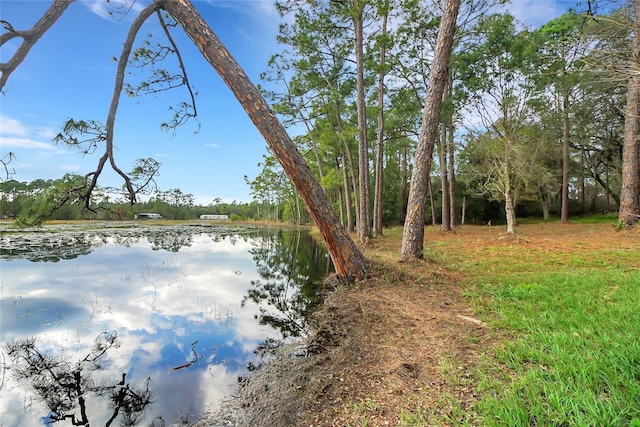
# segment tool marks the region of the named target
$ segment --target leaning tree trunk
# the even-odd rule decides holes
[[[629,80],[626,109],[622,167],[622,185],[620,197],[619,221],[627,225],[631,225],[640,221],[640,76],[638,72],[640,68],[638,61],[640,56],[640,0],[634,0],[634,14],[633,29],[634,37],[632,45],[632,61],[630,66],[633,71]]]
[[[173,0],[162,2],[162,7],[176,19],[207,60],[215,69],[234,94],[262,135],[303,199],[327,246],[339,277],[344,281],[350,282],[364,277],[367,269],[367,260],[341,224],[331,206],[327,197],[302,156],[284,128],[257,89],[250,81],[248,77],[218,38],[188,0]]]
[[[423,121],[417,148],[415,165],[412,175],[409,197],[402,239],[401,253],[402,257],[422,257],[424,241],[425,205],[429,182],[429,175],[442,102],[443,93],[448,81],[448,67],[453,44],[456,20],[461,0],[447,0],[440,25],[434,56],[430,72],[427,95],[424,110]]]

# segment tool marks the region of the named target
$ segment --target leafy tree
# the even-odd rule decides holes
[[[478,152],[475,147],[471,150],[480,154],[477,159],[478,170],[468,170],[468,175],[484,175],[484,186],[495,198],[496,192],[501,194],[504,202],[507,224],[507,233],[515,233],[515,207],[523,189],[530,187],[531,168],[527,166],[531,161],[531,139],[526,136],[531,124],[531,110],[527,102],[531,94],[531,88],[527,80],[526,56],[528,45],[524,38],[517,36],[513,18],[509,15],[493,15],[485,18],[479,27],[483,32],[483,43],[468,49],[466,54],[461,58],[468,63],[467,84],[475,91],[473,99],[475,109],[483,126],[477,130],[476,141],[481,140],[488,145]],[[536,143],[533,152],[539,151]],[[472,182],[477,179],[469,178]]]
[[[589,22],[575,12],[570,12],[550,21],[529,35],[535,51],[532,55],[534,59],[533,79],[538,89],[537,98],[537,104],[544,114],[546,110],[553,110],[561,118],[560,122],[562,131],[560,138],[562,171],[561,200],[561,222],[567,223],[569,215],[569,205],[571,130],[571,105],[576,101],[577,87],[583,76],[584,57],[588,54],[592,44],[589,38],[584,35],[589,31],[585,27]]]
[[[170,217],[173,219],[185,219],[183,215],[181,218],[180,211],[184,212],[184,208],[190,208],[194,206],[194,196],[191,194],[185,194],[179,189],[175,188],[167,191],[157,193],[156,200],[164,201],[171,209],[171,213]]]

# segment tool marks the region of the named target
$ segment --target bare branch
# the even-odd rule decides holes
[[[9,77],[15,69],[19,66],[31,49],[43,34],[56,22],[66,9],[74,0],[54,0],[54,2],[37,23],[29,31],[16,31],[11,24],[5,21],[0,21],[7,32],[0,36],[0,46],[14,38],[22,38],[23,42],[8,62],[0,64],[0,70],[2,74],[0,77],[0,92],[2,92]]]
[[[11,177],[11,176],[15,174],[15,169],[9,166],[12,160],[16,159],[14,152],[8,152],[0,161],[0,166],[4,169],[4,173],[0,175],[0,182],[8,181]]]
[[[160,10],[158,10],[157,15],[161,25],[169,41],[172,46],[178,60],[180,68],[182,72],[185,84],[189,92],[191,99],[193,110],[193,117],[197,117],[197,111],[196,107],[195,96],[190,84],[181,54],[171,35],[163,18]]]
[[[121,94],[123,89],[125,71],[135,38],[143,23],[154,13],[160,9],[160,3],[154,2],[145,8],[136,18],[131,25],[118,62],[115,84],[111,103],[106,123],[106,150],[105,154],[110,161],[112,169],[122,177],[128,192],[130,202],[135,204],[136,198],[136,193],[134,189],[130,178],[116,164],[113,154],[113,140],[115,119]],[[89,193],[95,187],[101,168],[101,166],[93,178],[89,189]]]

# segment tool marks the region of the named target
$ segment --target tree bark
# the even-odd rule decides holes
[[[432,224],[435,227],[437,223],[436,216],[435,205],[434,196],[433,185],[431,181],[431,177],[429,175],[428,180],[428,184],[427,182],[428,188],[430,205]]]
[[[449,200],[450,212],[449,219],[451,228],[457,227],[457,214],[455,181],[456,183],[455,174],[455,152],[454,129],[453,121],[451,116],[449,116],[447,128],[448,130],[448,141],[447,145],[448,151],[448,167],[449,189]]]
[[[512,194],[512,190],[509,185],[506,189],[505,194],[505,210],[507,226],[507,231],[506,229],[507,234],[515,234],[516,230],[515,231],[516,220],[514,202]]]
[[[424,110],[423,121],[417,148],[415,165],[412,175],[409,197],[403,233],[401,252],[402,257],[423,257],[425,215],[425,205],[428,181],[433,151],[442,103],[443,93],[448,81],[448,67],[452,49],[458,11],[462,0],[447,0],[440,25],[433,61],[430,72],[427,95]]]
[[[326,244],[335,266],[338,277],[342,280],[348,282],[364,278],[367,270],[367,260],[339,221],[329,202],[326,195],[299,151],[258,90],[250,81],[246,74],[188,0],[160,1],[162,7],[176,19],[207,60],[211,64],[234,94],[264,138],[303,199]]]
[[[352,199],[352,195],[351,186],[349,180],[348,167],[346,159],[346,154],[343,152],[341,156],[344,187],[345,197],[345,206],[347,221],[347,227],[348,231],[355,231],[355,223],[353,218]]]
[[[341,106],[340,101],[336,101],[336,107],[335,111],[336,119],[336,129],[338,133],[338,137],[342,143],[343,147],[343,161],[345,173],[351,178],[351,189],[349,189],[345,186],[348,196],[347,200],[348,220],[348,231],[351,232],[355,231],[355,222],[353,215],[352,197],[358,198],[357,185],[353,160],[349,146],[344,136],[344,128],[342,124],[341,111]],[[355,202],[356,212],[356,219],[358,216],[359,204]]]
[[[380,50],[380,61],[379,65],[380,69],[378,76],[378,101],[377,144],[377,154],[375,184],[374,211],[373,226],[375,235],[382,235],[382,205],[383,199],[384,147],[384,85],[385,71],[386,49],[386,40],[384,38]],[[388,0],[384,6],[384,11],[382,23],[382,38],[386,37],[387,30],[388,6]]]
[[[358,143],[359,188],[359,207],[356,227],[358,238],[360,243],[364,243],[369,236],[371,230],[369,210],[370,210],[369,179],[369,165],[368,146],[364,78],[364,47],[363,14],[364,2],[361,0],[354,0],[354,8],[355,10],[353,18],[355,34],[355,50],[357,74],[356,76],[357,96]]]
[[[630,67],[632,71],[629,81],[625,120],[624,140],[622,164],[622,185],[620,198],[619,221],[627,225],[632,225],[640,222],[640,63],[640,0],[634,0],[633,37]]]
[[[439,170],[441,183],[441,191],[442,195],[441,200],[441,231],[451,231],[450,218],[449,187],[447,161],[447,151],[446,146],[447,142],[447,128],[445,123],[443,123],[438,145]]]
[[[560,223],[568,223],[569,209],[569,148],[569,124],[569,95],[566,89],[563,95],[562,105],[563,109],[563,127],[562,150],[562,181],[561,204],[561,214]]]

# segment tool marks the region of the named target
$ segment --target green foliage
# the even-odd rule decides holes
[[[33,198],[31,203],[24,203],[24,207],[16,220],[16,225],[25,227],[28,226],[39,226],[46,220],[55,214],[60,214],[63,207],[73,204],[84,206],[86,198],[86,186],[83,177],[76,175],[67,174],[63,178],[53,181],[49,187],[43,189]],[[76,209],[76,213],[67,212],[67,215],[74,217],[70,219],[78,219],[79,214]]]

